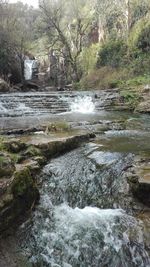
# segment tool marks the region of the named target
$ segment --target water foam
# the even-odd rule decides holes
[[[70,106],[71,112],[80,113],[86,114],[93,113],[94,113],[95,109],[95,106],[93,102],[92,97],[88,96],[79,96],[75,98],[73,102],[72,101]]]
[[[96,207],[86,207],[82,209],[78,208],[72,208],[65,203],[61,205],[52,207],[52,203],[46,200],[48,197],[43,196],[42,205],[43,203],[51,216],[47,216],[43,221],[39,223],[38,215],[40,219],[42,214],[38,211],[36,214],[36,221],[33,230],[33,235],[38,245],[39,251],[35,255],[31,257],[31,262],[37,263],[40,262],[44,266],[71,267],[84,266],[89,267],[93,266],[97,267],[101,266],[118,267],[120,266],[129,267],[137,266],[142,267],[149,266],[149,262],[147,258],[146,253],[144,250],[142,233],[136,219],[128,215],[121,209],[100,209]],[[44,209],[43,204],[40,208]],[[138,247],[135,246],[138,242]]]
[[[4,107],[2,103],[0,103],[0,114],[6,114],[7,113],[7,109]]]

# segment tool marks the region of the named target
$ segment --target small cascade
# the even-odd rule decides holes
[[[40,92],[18,93],[0,94],[0,106],[1,104],[0,113],[0,117],[3,116],[11,117],[24,115],[28,116],[37,116],[47,114],[51,114],[74,113],[79,115],[94,114],[101,112],[104,108],[104,104],[103,99],[107,98],[106,95],[108,96],[108,93],[103,91],[101,94],[101,92],[97,93],[95,98],[95,93],[91,92],[81,92],[83,93],[75,92],[59,92],[53,91],[55,92]],[[30,79],[32,74],[32,65],[35,60],[26,60],[26,80]],[[23,107],[22,112],[20,109],[20,113],[16,112],[19,105]],[[24,112],[25,110],[24,105],[27,109],[29,106],[28,112]]]
[[[31,225],[23,225],[21,230],[22,232],[23,243],[22,247],[25,253],[26,249],[31,263],[36,266],[51,267],[114,267],[150,267],[150,263],[148,254],[144,246],[144,239],[142,229],[142,224],[119,207],[129,207],[126,188],[125,179],[120,175],[132,159],[132,155],[117,153],[100,152],[98,147],[92,143],[86,145],[58,158],[54,159],[45,167],[40,175],[42,183],[40,203],[33,216]],[[121,199],[125,202],[124,205]]]
[[[79,96],[75,98],[70,104],[70,106],[71,112],[80,113],[86,114],[90,113],[94,113],[95,109],[95,106],[91,96]]]

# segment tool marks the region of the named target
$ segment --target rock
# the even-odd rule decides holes
[[[91,138],[95,138],[95,134],[80,134],[82,135],[78,135],[65,138],[61,138],[57,140],[49,141],[46,139],[44,140],[43,138],[42,142],[35,143],[34,146],[38,148],[42,151],[43,156],[48,159],[50,159],[50,158],[72,150],[73,149],[77,148],[80,144],[90,139]]]
[[[42,154],[41,150],[38,148],[34,146],[30,145],[27,149],[23,154],[23,156],[27,157],[27,158],[35,156],[41,156]]]
[[[71,91],[73,87],[73,85],[72,84],[68,84],[66,85],[65,86],[65,90]]]
[[[134,167],[132,167],[132,171],[131,172],[128,176],[128,180],[132,191],[135,197],[139,200],[145,205],[150,207],[150,164],[146,159],[144,163],[143,160],[139,160],[141,161],[137,161]]]
[[[22,159],[20,164],[14,164],[11,160],[9,155],[2,153],[0,157],[1,167],[1,176],[7,176],[11,178],[9,179],[4,178],[0,179],[0,232],[4,231],[12,225],[23,213],[23,215],[30,210],[39,199],[39,193],[38,188],[36,184],[36,176],[39,172],[41,168],[46,162],[49,159],[71,150],[79,146],[83,142],[95,137],[95,134],[83,134],[74,136],[56,139],[52,140],[50,137],[46,136],[42,137],[40,140],[36,140],[34,136],[31,142],[23,143],[17,140],[15,141],[13,140],[5,141],[5,149],[11,152],[16,152],[18,153],[13,155],[22,155]],[[10,154],[11,156],[14,154]]]
[[[21,170],[17,171],[14,174],[14,178],[11,187],[11,191],[14,197],[15,197],[25,196],[28,204],[28,202],[30,203],[35,199],[33,198],[35,186],[33,178],[31,175],[30,171],[28,167],[26,167]],[[29,199],[28,197],[29,194]],[[33,193],[32,191],[33,189]]]
[[[45,131],[45,127],[30,127],[32,128],[22,129],[18,129],[6,130],[2,130],[0,133],[4,135],[19,135],[28,134],[36,132]]]
[[[144,92],[150,92],[150,84],[147,84],[144,88]]]
[[[143,128],[142,122],[140,121],[138,121],[140,120],[135,118],[131,118],[127,120],[126,121],[125,123],[126,127],[127,130],[132,130],[137,129],[142,130]]]
[[[0,78],[0,93],[4,93],[9,91],[10,87],[9,86],[4,80]]]
[[[26,148],[26,147],[25,143],[23,143],[18,140],[7,140],[9,141],[4,141],[3,144],[5,149],[10,152],[13,153],[18,153]]]
[[[150,99],[149,99],[147,100],[146,100],[142,102],[137,106],[135,111],[137,112],[144,113],[150,113]]]
[[[3,153],[1,153],[0,156],[0,178],[1,178],[5,177],[10,178],[14,171],[15,171],[15,167],[14,163],[9,156]]]
[[[16,222],[16,221],[21,214],[25,214],[25,212],[31,209],[38,200],[39,198],[39,193],[37,188],[36,183],[28,167],[24,167],[23,169],[19,170],[14,173],[13,179],[7,190],[3,196],[0,200],[0,232],[4,231],[5,230],[12,225],[12,223]]]
[[[40,72],[39,74],[38,72],[38,78],[39,82],[43,83],[46,82],[47,78],[48,80],[48,74],[44,72]]]

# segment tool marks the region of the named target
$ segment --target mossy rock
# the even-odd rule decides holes
[[[5,150],[12,153],[18,153],[25,149],[26,148],[26,144],[16,140],[14,141],[15,140],[11,140],[7,141],[4,141],[3,144]]]
[[[46,164],[47,161],[45,157],[43,156],[37,156],[32,159],[35,160],[39,165],[40,166],[44,166],[42,165]]]
[[[28,167],[25,168],[19,171],[16,171],[14,174],[14,179],[12,184],[11,189],[12,192],[15,197],[17,196],[21,196],[27,193],[27,192],[31,192],[31,190],[35,188],[35,183],[32,176],[31,177],[31,173]]]
[[[15,172],[14,174],[14,178],[12,182],[7,191],[0,202],[0,232],[1,232],[16,224],[17,221],[22,214],[25,215],[34,205],[38,200],[39,198],[39,192],[33,177],[32,176],[30,171],[29,168],[25,167],[25,168]]]
[[[40,149],[32,145],[30,145],[23,154],[24,156],[33,157],[38,156],[42,156],[42,153]]]
[[[0,153],[0,178],[5,177],[11,177],[14,171],[15,171],[15,167],[14,163],[10,157],[9,156],[2,153],[1,155]]]

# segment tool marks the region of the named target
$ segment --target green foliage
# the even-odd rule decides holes
[[[134,1],[130,3],[131,9],[130,7],[131,11],[132,25],[133,26],[138,21],[146,16],[149,11],[150,7],[150,3],[149,0],[144,0],[140,1],[138,0],[134,0]]]
[[[0,136],[0,152],[5,150],[5,147],[4,142],[6,139],[2,136]]]
[[[98,44],[93,44],[89,47],[87,47],[83,49],[80,59],[81,68],[84,74],[87,75],[90,71],[94,70],[97,62],[97,54],[99,50],[100,45]]]
[[[150,52],[150,23],[148,24],[146,24],[144,28],[141,31],[137,39],[137,44],[136,44],[138,49],[139,49],[143,52]]]
[[[130,108],[135,109],[135,108],[138,104],[140,100],[140,97],[138,93],[136,92],[125,90],[126,91],[122,91],[121,94],[121,95],[124,99],[126,103]]]
[[[117,69],[109,67],[100,67],[102,68],[93,71],[88,74],[90,75],[88,75],[81,80],[81,86],[86,89],[104,89],[120,87],[122,83],[122,81],[129,78],[130,76],[130,74],[128,70],[124,68],[125,69]]]
[[[29,191],[33,189],[34,185],[33,179],[31,175],[30,170],[27,168],[24,169],[20,171],[16,172],[15,172],[11,190],[14,196],[17,197],[21,196],[28,193]]]
[[[141,85],[145,85],[150,83],[150,76],[148,75],[142,75],[144,76],[139,76],[135,77],[122,81],[122,87],[127,87],[125,88],[134,87],[140,87]]]
[[[114,68],[120,67],[123,63],[123,61],[127,53],[127,47],[123,40],[118,40],[116,41],[110,40],[102,46],[99,52],[97,64],[97,67],[106,66],[110,66]]]
[[[11,74],[11,82],[20,82],[22,79],[23,70],[22,61],[22,56],[26,49],[28,41],[33,41],[36,37],[34,26],[35,28],[35,23],[38,13],[37,11],[20,2],[16,4],[10,4],[5,1],[0,7],[0,75],[4,75],[4,78],[7,78],[8,74]]]
[[[142,52],[148,52],[150,49],[150,25],[149,18],[147,17],[145,18],[140,20],[135,24],[130,33],[128,41],[128,45],[130,49],[130,53],[136,52],[135,53],[135,54],[140,50]]]

